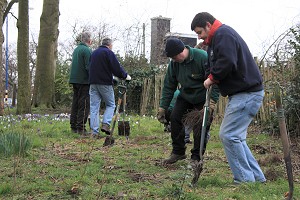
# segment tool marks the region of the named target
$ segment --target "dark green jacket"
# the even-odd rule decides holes
[[[79,43],[77,47],[75,49],[72,56],[72,64],[70,72],[70,76],[69,83],[72,84],[74,83],[79,84],[88,84],[89,78],[89,66],[91,54],[92,52],[90,48],[84,43]]]
[[[160,106],[166,110],[167,110],[179,83],[181,86],[179,95],[187,101],[192,104],[204,103],[206,96],[206,90],[202,83],[206,80],[206,75],[209,70],[207,67],[207,54],[204,50],[192,48],[188,46],[185,47],[189,49],[189,55],[187,59],[182,63],[170,61],[168,67],[167,72],[165,76],[164,82],[164,86],[162,90],[162,96],[160,100]],[[211,98],[217,103],[219,96],[219,92],[217,87],[213,87],[212,94]]]

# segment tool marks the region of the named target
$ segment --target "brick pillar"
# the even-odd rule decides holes
[[[152,64],[159,65],[168,63],[168,59],[164,54],[165,40],[166,34],[170,32],[170,24],[171,18],[167,18],[160,16],[158,17],[151,18],[151,44],[150,63]]]

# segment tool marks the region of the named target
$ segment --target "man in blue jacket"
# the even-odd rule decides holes
[[[110,123],[111,123],[115,107],[115,99],[113,85],[113,75],[121,79],[131,80],[131,78],[120,64],[112,50],[112,40],[109,38],[104,38],[101,45],[96,50],[92,52],[89,73],[90,92],[89,90],[90,98],[90,124],[92,131],[93,136],[98,136],[100,123],[99,114],[100,105],[102,100],[105,102],[106,108],[104,113],[102,122],[101,131],[106,133],[108,136],[110,133]]]
[[[191,24],[191,29],[198,35],[198,39],[203,39],[205,44],[208,45],[208,62],[210,69],[210,74],[204,83],[204,87],[209,88],[212,84],[217,84],[223,97],[228,96],[228,101],[222,123],[220,129],[220,137],[224,147],[225,153],[233,175],[234,183],[251,182],[266,182],[265,177],[260,167],[251,152],[246,142],[247,132],[248,127],[254,117],[257,113],[262,104],[264,94],[262,77],[258,68],[245,42],[235,30],[217,20],[210,14],[206,12],[196,14]]]

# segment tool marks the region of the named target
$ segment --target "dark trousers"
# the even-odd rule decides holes
[[[165,112],[165,117],[166,121],[164,125],[166,125],[164,126],[170,125],[170,120],[172,119],[170,119],[172,111],[173,110],[167,109],[166,114]]]
[[[184,138],[185,138],[185,133],[184,126],[182,122],[183,120],[183,116],[189,112],[195,109],[199,110],[203,109],[204,103],[205,102],[198,104],[192,104],[188,102],[179,95],[176,102],[171,114],[171,130],[172,146],[173,148],[172,153],[179,155],[184,155],[186,150]],[[193,130],[194,145],[192,149],[191,150],[191,159],[196,160],[200,160],[200,146],[201,132],[201,128],[200,130],[194,127]],[[207,133],[210,127],[210,123],[208,123],[205,136],[207,137],[207,135]],[[205,150],[207,142],[207,138],[206,139],[205,140],[203,155]],[[202,125],[202,121],[201,120],[201,124],[200,127]]]
[[[89,85],[85,84],[73,84],[73,98],[71,110],[70,123],[71,129],[81,131],[85,130],[85,124],[86,124],[90,109],[89,90]]]

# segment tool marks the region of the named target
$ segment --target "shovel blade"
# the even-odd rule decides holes
[[[194,186],[197,184],[197,183],[200,175],[203,169],[203,162],[201,159],[197,164],[197,165],[193,167],[194,176],[191,183],[193,187]]]
[[[107,136],[105,139],[103,146],[103,147],[108,146],[112,146],[114,144],[115,140],[112,136]]]

